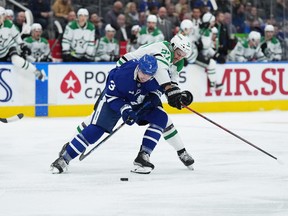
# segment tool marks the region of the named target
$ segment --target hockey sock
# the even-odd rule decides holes
[[[216,83],[216,62],[212,59],[211,58],[208,66],[207,69],[207,75],[210,82],[211,83]]]
[[[90,123],[90,125],[83,129],[83,130],[80,134],[76,135],[72,141],[66,146],[67,155],[68,153],[72,160],[73,159],[83,152],[90,144],[94,144],[104,133],[104,130],[101,128],[95,125],[91,125]]]
[[[36,67],[32,64],[27,61],[21,57],[17,55],[12,55],[11,60],[13,65],[14,65],[19,68],[29,72],[34,73],[36,71]]]
[[[170,118],[168,118],[168,121],[167,126],[164,131],[163,134],[165,140],[177,151],[178,151],[184,148],[184,144],[181,138],[173,124]]]
[[[160,127],[154,124],[150,124],[150,125],[145,132],[142,142],[141,150],[144,151],[150,155],[154,149],[158,142],[162,134],[163,129]]]

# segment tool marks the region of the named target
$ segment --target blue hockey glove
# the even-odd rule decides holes
[[[123,121],[128,125],[133,125],[138,119],[137,113],[136,112],[132,110],[131,106],[127,105],[124,105],[121,109],[121,113]]]
[[[193,101],[193,97],[192,93],[186,90],[187,91],[182,91],[181,94],[181,103],[186,106],[190,105]]]

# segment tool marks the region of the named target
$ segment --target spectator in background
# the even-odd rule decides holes
[[[99,42],[96,50],[96,54],[95,61],[100,62],[106,62],[117,61],[119,58],[119,43],[117,39],[115,38],[116,30],[110,25],[112,24],[107,24],[105,27],[105,36],[101,38]]]
[[[73,10],[69,12],[67,18],[67,23],[72,22],[70,21],[75,21],[77,18],[76,14],[74,10]]]
[[[261,43],[261,47],[262,51],[268,60],[269,61],[281,61],[282,57],[282,50],[280,42],[274,35],[274,26],[270,25],[266,25],[265,30],[265,36],[262,38]]]
[[[128,41],[131,37],[131,27],[127,26],[126,23],[126,18],[124,14],[119,14],[117,18],[117,26],[119,26],[118,30],[117,28],[116,31],[115,37],[118,41],[119,42],[124,41],[128,42]]]
[[[137,40],[137,44],[140,46],[145,44],[157,42],[162,41],[164,40],[164,36],[160,29],[157,28],[157,17],[154,15],[149,15],[147,18],[147,26],[142,27],[140,31],[139,36]]]
[[[21,33],[22,33],[21,37],[22,39],[26,37],[30,36],[30,26],[26,25],[26,21],[25,12],[23,11],[21,11],[17,13],[16,18],[14,23],[18,28]]]
[[[174,35],[173,34],[173,26],[171,22],[167,19],[167,11],[165,7],[160,7],[158,11],[157,23],[157,27],[160,29],[164,36],[164,40],[170,41]]]
[[[94,41],[95,37],[95,29],[92,23],[88,21],[89,14],[88,10],[84,8],[80,8],[77,12],[77,20],[70,22],[66,27],[63,35],[62,42],[62,58],[64,62],[89,62],[94,60],[95,45]]]
[[[68,22],[67,17],[68,19],[68,13],[73,10],[73,9],[72,5],[71,0],[55,0],[54,5],[53,3],[52,8],[54,15],[55,19],[59,21],[63,29],[64,29]]]
[[[233,15],[232,22],[235,27],[236,27],[237,31],[237,33],[243,33],[245,28],[245,12],[244,14],[245,10],[243,9],[245,9],[243,4],[240,4],[235,7],[235,12],[234,10]]]
[[[92,13],[90,17],[90,23],[91,21],[94,25],[95,29],[95,41],[99,40],[99,39],[105,35],[104,29],[103,26],[104,26],[102,21],[101,18],[102,17],[99,17],[97,13]]]
[[[183,8],[187,8],[188,4],[187,5],[187,0],[179,0],[177,4],[175,6],[175,12],[179,15],[182,13],[183,9]]]
[[[13,10],[9,9],[6,9],[6,11],[5,9],[6,15],[5,19],[12,20],[10,21],[14,22],[14,14]]]
[[[167,10],[167,18],[172,24],[173,34],[177,34],[175,33],[178,32],[178,28],[180,25],[180,21],[178,16],[175,10],[175,5],[171,3],[166,6]]]
[[[139,14],[137,10],[137,6],[135,2],[129,2],[126,6],[125,15],[127,27],[128,25],[131,29],[132,27],[132,26],[140,24],[139,23]]]
[[[52,62],[52,58],[50,54],[51,54],[49,44],[46,38],[41,37],[43,31],[42,28],[41,24],[37,23],[33,23],[31,27],[31,36],[29,37],[24,38],[24,41],[28,47],[31,51],[31,55],[26,56],[27,60],[31,62]]]
[[[145,13],[150,10],[150,8],[156,7],[158,9],[160,6],[160,4],[158,0],[140,0],[139,5],[139,12],[145,12]]]
[[[29,8],[31,11],[33,15],[34,19],[34,23],[39,23],[45,30],[49,24],[50,20],[53,16],[53,13],[50,6],[50,1],[44,0],[29,0]]]
[[[123,6],[122,2],[120,1],[116,1],[113,5],[112,9],[108,11],[105,17],[105,20],[106,24],[111,24],[112,27],[116,29],[119,29],[119,27],[117,23],[117,19],[118,15],[122,12]]]
[[[146,19],[147,21],[146,13],[144,12],[140,12],[139,15],[139,26],[142,27],[146,25]]]
[[[287,19],[288,10],[288,6],[287,1],[285,2],[285,0],[276,0],[275,12],[274,12],[276,20],[278,21],[276,22],[283,22],[284,19]]]
[[[223,12],[218,11],[217,13],[216,11],[216,20],[215,27],[216,27],[218,31],[217,36],[217,40],[218,44],[217,49],[219,54],[226,58],[226,57],[228,53],[228,49],[230,46],[229,41],[230,43],[230,37],[227,26],[226,25],[224,21],[224,16]]]

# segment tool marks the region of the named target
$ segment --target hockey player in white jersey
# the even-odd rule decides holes
[[[31,51],[31,55],[25,57],[31,62],[52,62],[52,58],[50,54],[50,49],[48,41],[45,38],[41,37],[42,33],[42,28],[41,24],[37,23],[33,23],[31,27],[31,36],[29,37],[24,38],[24,41]]]
[[[282,57],[282,50],[280,41],[274,36],[274,26],[272,25],[266,25],[264,30],[265,32],[265,37],[262,37],[261,40],[261,49],[264,54],[268,60],[269,61],[281,61]]]
[[[216,61],[219,61],[219,63],[224,63],[222,59],[219,59],[219,55],[213,48],[212,34],[211,30],[215,23],[215,17],[211,13],[207,13],[202,17],[202,21],[200,29],[193,24],[191,20],[183,20],[180,25],[180,30],[179,34],[187,35],[192,43],[192,50],[191,54],[187,58],[188,63],[194,63],[204,68],[207,73],[208,80],[209,80],[210,87],[213,91],[222,88],[223,83],[217,81]]]
[[[162,41],[164,40],[164,36],[162,32],[157,26],[157,19],[156,15],[149,15],[147,18],[147,22],[146,26],[143,26],[140,31],[137,40],[138,47],[139,46],[151,43]]]
[[[62,44],[62,58],[64,62],[87,62],[94,61],[95,51],[95,46],[94,42],[95,36],[95,28],[93,24],[88,20],[89,14],[88,10],[84,8],[80,8],[77,13],[77,20],[68,23],[66,27],[63,35]]]
[[[99,41],[97,46],[96,53],[95,61],[105,62],[109,62],[116,61],[119,59],[119,41],[115,38],[116,30],[110,25],[112,24],[107,24],[105,27],[105,36],[101,37]]]
[[[238,42],[232,51],[229,53],[228,57],[228,61],[237,62],[251,62],[256,61],[263,62],[267,61],[267,59],[263,53],[260,46],[260,41],[261,37],[260,33],[255,31],[251,31],[249,34],[247,39],[244,39]]]
[[[177,35],[172,38],[170,42],[164,41],[141,46],[136,51],[128,53],[121,57],[117,63],[119,66],[128,61],[132,59],[138,59],[145,54],[149,54],[155,56],[157,60],[158,64],[158,69],[155,75],[155,78],[158,82],[165,90],[165,94],[169,105],[178,109],[182,109],[182,104],[180,103],[185,101],[185,105],[189,105],[193,100],[192,94],[188,91],[181,91],[178,85],[178,74],[182,69],[184,65],[184,61],[183,58],[190,54],[191,50],[191,44],[188,39],[188,38],[182,35]],[[164,138],[168,143],[174,147],[177,152],[179,158],[183,163],[188,168],[193,170],[193,166],[194,160],[186,150],[183,142],[180,136],[171,119],[168,117],[168,122],[166,127],[163,133]]]
[[[19,55],[17,51],[17,46],[20,46],[22,53],[23,56],[31,54],[31,51],[23,41],[21,37],[20,33],[17,27],[9,20],[5,20],[6,13],[4,8],[0,6],[0,62],[4,62],[9,61],[11,60],[12,64],[18,68],[31,73],[34,73],[36,77],[40,80],[44,81],[46,76],[45,72],[42,70],[40,71],[32,64]]]

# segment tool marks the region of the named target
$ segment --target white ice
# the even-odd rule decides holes
[[[280,111],[271,111],[267,112],[233,113],[208,113],[204,115],[278,158],[276,160],[224,131],[202,118],[194,114],[171,115],[174,122],[185,143],[187,149],[193,156],[195,160],[194,171],[188,170],[179,160],[174,149],[161,139],[150,158],[156,169],[149,175],[130,174],[130,169],[139,149],[144,128],[135,126],[125,126],[115,134],[109,140],[81,162],[77,158],[70,163],[69,172],[61,175],[54,175],[49,172],[50,165],[56,158],[63,144],[71,139],[77,125],[84,118],[31,118],[25,117],[19,121],[6,124],[0,123],[0,216],[7,216],[105,216],[206,216],[232,216],[236,215],[255,216],[288,216],[288,112]],[[119,180],[123,177],[130,178],[127,182]],[[284,165],[278,164],[279,159],[283,161]]]

